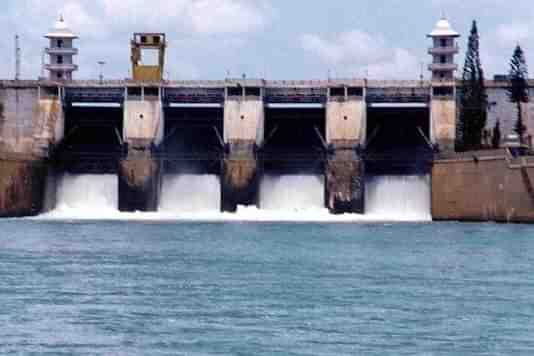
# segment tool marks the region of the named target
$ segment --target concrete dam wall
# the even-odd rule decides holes
[[[443,212],[448,203],[441,203],[440,190],[448,180],[461,184],[460,178],[444,175],[440,160],[433,166],[435,149],[450,153],[454,143],[456,104],[452,83],[345,80],[331,81],[293,81],[228,80],[196,82],[76,81],[59,83],[46,81],[0,81],[0,216],[31,216],[65,205],[79,205],[74,196],[77,189],[91,207],[104,206],[124,212],[146,212],[200,209],[234,212],[241,206],[254,206],[264,209],[303,209],[307,206],[326,209],[333,214],[395,214],[380,206],[384,204],[401,211],[398,216],[409,216],[409,210],[428,210],[432,183],[432,211],[436,219],[460,218],[456,215]],[[428,216],[423,212],[414,218]]]
[[[435,220],[484,221],[511,222],[534,222],[534,159],[525,157],[514,159],[505,150],[491,152],[457,155],[441,158],[435,161],[432,174],[432,215]]]

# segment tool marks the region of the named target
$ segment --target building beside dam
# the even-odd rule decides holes
[[[319,176],[322,205],[333,213],[366,213],[366,186],[374,176],[426,176],[429,205],[433,219],[522,221],[534,219],[534,159],[510,157],[506,150],[486,151],[460,155],[454,152],[457,114],[457,83],[454,77],[458,35],[443,18],[431,33],[431,80],[400,81],[355,79],[335,79],[320,81],[275,81],[260,79],[231,79],[207,81],[169,81],[162,78],[166,42],[164,34],[135,34],[131,43],[133,76],[131,80],[69,80],[76,67],[72,60],[77,51],[71,44],[75,36],[61,20],[58,25],[69,38],[50,37],[50,79],[31,81],[0,81],[0,216],[26,216],[39,214],[56,207],[59,183],[64,176],[89,175],[112,176],[117,188],[117,209],[121,211],[157,211],[168,194],[163,183],[168,176],[191,175],[217,177],[219,187],[215,198],[221,211],[233,212],[241,205],[263,206],[259,188],[267,177],[305,175]],[[507,81],[488,81],[489,107],[488,129],[500,121],[504,135],[512,131],[516,108],[506,98]],[[140,59],[143,48],[156,49],[159,54],[157,65],[143,66]],[[172,198],[186,203],[203,185],[191,185]],[[525,103],[525,117],[534,118],[534,105]],[[534,134],[534,125],[527,118],[528,132]]]

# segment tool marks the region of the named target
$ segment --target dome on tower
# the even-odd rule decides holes
[[[64,20],[62,15],[60,15],[59,19],[55,22],[54,27],[50,30],[51,31],[44,36],[47,38],[78,38],[78,36],[71,31]]]
[[[437,22],[437,23],[434,29],[428,36],[429,37],[439,37],[443,36],[450,37],[459,37],[460,35],[459,33],[452,29],[452,28],[448,20],[444,17]]]

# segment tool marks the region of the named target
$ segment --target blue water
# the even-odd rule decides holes
[[[103,355],[534,355],[534,227],[518,225],[470,224],[332,225],[294,224],[208,224],[97,222],[69,223],[9,220],[0,222],[0,354]]]

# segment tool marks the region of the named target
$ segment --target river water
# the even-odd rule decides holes
[[[534,228],[525,225],[407,223],[403,224],[361,224],[202,223],[18,220],[0,220],[0,354],[100,355],[534,355]]]

